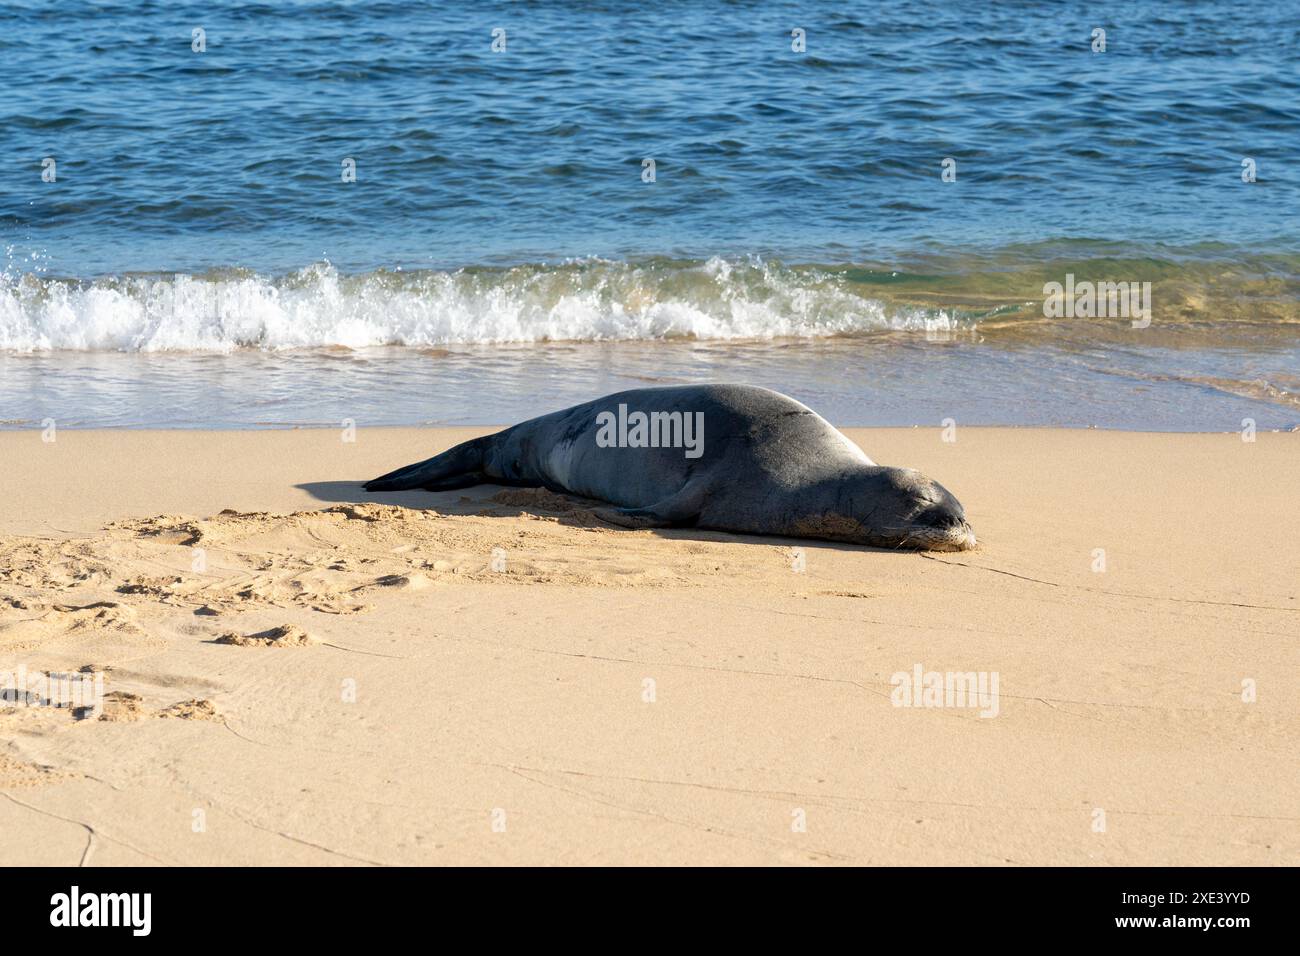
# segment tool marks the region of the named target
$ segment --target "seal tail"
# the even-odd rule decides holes
[[[401,468],[365,483],[364,488],[368,491],[395,491],[423,488],[430,490],[449,490],[471,486],[488,480],[482,470],[489,436],[464,442],[434,457]]]

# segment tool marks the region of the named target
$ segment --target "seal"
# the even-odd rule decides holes
[[[911,469],[877,466],[854,443],[805,405],[780,393],[756,386],[716,384],[632,389],[526,421],[495,434],[467,441],[427,460],[401,468],[364,484],[369,492],[416,489],[446,491],[484,483],[534,487],[596,499],[613,506],[595,511],[602,520],[624,527],[689,527],[742,533],[820,539],[894,549],[953,551],[972,548],[977,542],[960,503],[944,487]]]

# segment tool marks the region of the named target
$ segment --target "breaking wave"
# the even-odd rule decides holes
[[[381,271],[345,276],[328,264],[316,264],[285,275],[270,276],[242,270],[216,270],[200,275],[125,275],[86,280],[52,278],[34,272],[0,275],[0,349],[15,351],[100,350],[147,352],[390,346],[434,346],[561,341],[728,340],[842,336],[885,330],[953,330],[970,323],[949,309],[891,304],[833,270],[714,258],[695,262],[661,260],[643,263],[585,260],[560,264],[431,271]]]

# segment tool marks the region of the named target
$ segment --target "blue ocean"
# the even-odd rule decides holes
[[[1300,415],[1300,3],[1156,2],[557,2],[70,2],[0,3],[0,427],[261,427],[338,424],[502,424],[644,382],[746,381],[778,388],[844,425],[1004,424],[1173,430],[1295,429]],[[1053,304],[1055,287],[1099,291]]]

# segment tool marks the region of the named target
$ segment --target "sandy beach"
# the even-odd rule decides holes
[[[917,467],[958,494],[981,541],[977,551],[930,555],[694,531],[628,531],[605,526],[577,499],[489,486],[442,494],[365,495],[358,482],[491,429],[385,429],[230,432],[60,430],[52,443],[35,430],[0,433],[0,674],[102,672],[105,697],[97,713],[11,700],[0,715],[0,864],[22,864],[1294,864],[1300,861],[1300,686],[1300,508],[1300,434],[1189,434],[961,428],[951,444],[935,429],[847,429],[877,462]],[[892,675],[916,670],[996,675],[996,714],[968,706],[898,706]]]

